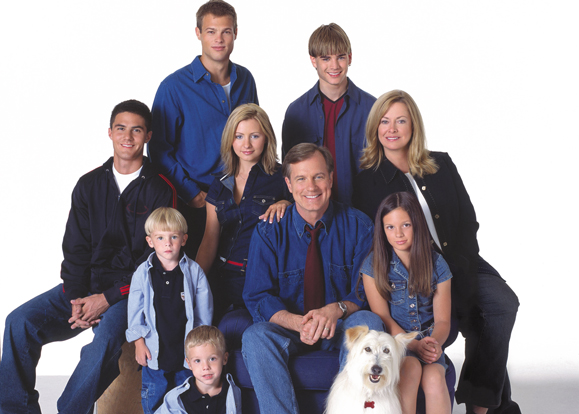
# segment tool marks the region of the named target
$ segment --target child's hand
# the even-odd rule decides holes
[[[148,348],[145,343],[144,338],[140,338],[134,342],[136,347],[135,354],[135,358],[138,363],[142,366],[146,366],[148,365],[147,361],[152,359],[151,354]]]
[[[414,342],[418,342],[417,343],[413,350],[423,361],[429,364],[434,362],[439,359],[442,354],[442,350],[440,345],[434,338],[430,337],[426,337]]]

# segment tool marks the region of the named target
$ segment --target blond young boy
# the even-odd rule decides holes
[[[192,374],[184,357],[183,344],[187,333],[195,327],[211,323],[213,312],[213,299],[206,276],[197,263],[187,257],[181,250],[187,240],[187,226],[185,218],[176,209],[163,207],[154,211],[145,222],[146,241],[155,250],[133,275],[128,302],[128,328],[126,332],[127,342],[135,342],[135,356],[138,363],[143,366],[142,375],[142,406],[145,414],[152,414],[161,403],[166,392],[182,382]]]
[[[167,393],[161,406],[155,414],[180,414],[202,412],[212,414],[241,414],[241,391],[235,384],[230,374],[224,375],[223,367],[227,364],[228,357],[224,336],[215,326],[199,326],[191,331],[187,336],[185,343],[186,361],[194,376],[187,379],[183,384]]]

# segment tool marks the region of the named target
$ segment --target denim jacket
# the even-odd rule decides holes
[[[352,206],[353,179],[360,170],[360,157],[365,144],[365,129],[367,117],[376,99],[371,95],[360,89],[348,78],[348,88],[336,123],[335,132],[336,157],[335,161],[337,177],[337,201]],[[322,146],[324,134],[324,111],[318,81],[312,89],[290,104],[286,112],[282,129],[282,151],[283,157],[294,145],[307,142]]]
[[[396,321],[401,328],[408,332],[418,331],[422,337],[431,335],[434,325],[433,302],[433,296],[438,284],[449,280],[452,276],[448,266],[442,255],[433,251],[433,265],[434,269],[431,282],[432,292],[430,296],[424,296],[420,294],[416,294],[410,295],[408,285],[409,275],[407,270],[395,252],[392,252],[393,257],[390,263],[390,267],[388,277],[392,290],[389,302],[389,307],[392,318]],[[374,278],[372,263],[373,259],[373,252],[368,255],[361,268],[360,272]]]
[[[189,377],[184,383],[170,391],[165,395],[163,403],[155,412],[155,414],[187,414],[180,398],[180,395],[187,391],[191,387],[189,380],[194,377]],[[226,414],[242,414],[241,405],[241,392],[234,382],[231,374],[227,374],[226,378],[229,384],[229,388],[226,399]]]
[[[153,252],[144,263],[139,266],[132,277],[128,302],[128,328],[126,332],[126,338],[129,343],[143,337],[153,359],[148,361],[148,368],[158,370],[159,339],[156,327],[156,320],[153,302],[154,293],[151,278],[151,272]],[[184,275],[184,297],[187,320],[185,335],[197,326],[211,324],[213,313],[213,299],[206,276],[197,263],[190,259],[184,254],[179,263],[181,269]],[[188,367],[184,357],[184,368]]]
[[[249,174],[239,206],[234,202],[234,193],[235,177],[226,175],[214,180],[206,197],[206,201],[214,206],[221,226],[221,232],[218,251],[219,256],[242,264],[247,258],[251,236],[255,227],[259,221],[259,217],[273,204],[281,200],[288,200],[290,195],[279,165],[277,171],[272,175],[266,174],[261,162],[254,165]]]
[[[259,223],[251,239],[243,298],[247,307],[255,322],[268,321],[277,312],[283,309],[295,314],[303,314],[304,309],[303,296],[306,255],[310,240],[304,229],[306,222],[299,214],[294,204],[288,207],[280,223]],[[373,225],[369,218],[360,211],[332,200],[320,221],[324,224],[319,234],[319,240],[325,279],[325,304],[347,300],[362,306],[363,302],[358,299],[355,291],[360,267],[369,250],[372,241]],[[359,293],[363,294],[361,286]]]

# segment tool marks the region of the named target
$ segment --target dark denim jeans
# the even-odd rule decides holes
[[[155,370],[143,366],[142,373],[142,379],[141,400],[144,414],[152,414],[161,404],[166,393],[177,386],[181,385],[185,380],[192,376],[192,371],[185,368],[179,371],[165,371],[161,369]]]
[[[516,403],[511,400],[510,384],[506,368],[511,334],[514,325],[519,304],[517,296],[501,277],[485,262],[478,275],[479,280],[478,293],[478,316],[472,320],[470,326],[462,332],[465,337],[465,359],[461,372],[456,397],[458,403],[466,403],[467,407],[474,404],[480,406],[490,408],[489,413],[514,414],[521,414],[520,409]]]
[[[71,305],[64,295],[61,284],[16,308],[7,318],[4,335],[2,360],[0,364],[0,413],[21,414],[41,413],[38,401],[39,393],[34,389],[36,378],[36,367],[40,358],[42,346],[51,342],[67,340],[78,335],[83,330],[77,329],[71,330],[68,320],[71,316]],[[112,306],[103,315],[100,323],[93,328],[94,340],[82,348],[79,362],[57,404],[58,412],[62,414],[83,414],[92,412],[94,403],[119,374],[118,361],[121,354],[121,347],[125,340],[125,331],[127,327],[127,301],[123,300]]]

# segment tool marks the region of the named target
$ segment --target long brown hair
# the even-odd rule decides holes
[[[384,299],[390,300],[392,290],[388,274],[391,260],[393,256],[392,247],[388,241],[384,230],[383,219],[388,213],[400,207],[410,216],[413,232],[413,240],[410,252],[410,262],[408,287],[411,294],[420,294],[428,297],[432,292],[431,283],[433,270],[432,249],[429,232],[425,217],[416,196],[408,192],[398,192],[390,195],[382,201],[376,213],[373,243],[373,267],[375,283],[378,291]]]

